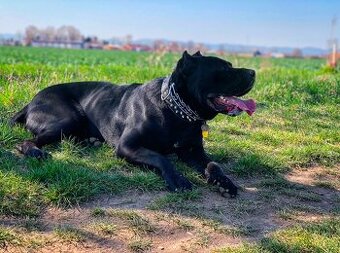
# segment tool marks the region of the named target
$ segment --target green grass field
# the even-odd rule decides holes
[[[243,189],[236,200],[222,198],[195,173],[173,158],[178,167],[195,184],[194,191],[180,194],[166,193],[163,181],[154,173],[131,165],[113,155],[113,151],[106,144],[99,147],[85,147],[66,139],[59,145],[52,145],[45,148],[54,158],[44,161],[24,158],[15,151],[15,144],[31,136],[21,127],[9,127],[8,120],[12,115],[30,101],[37,92],[52,84],[75,81],[98,80],[119,83],[144,82],[170,73],[180,55],[176,54],[164,54],[9,47],[0,47],[0,248],[7,248],[13,251],[28,249],[35,251],[65,247],[74,247],[81,252],[90,247],[93,252],[108,249],[119,249],[138,252],[159,250],[159,246],[165,245],[165,252],[338,252],[340,245],[340,118],[339,110],[340,98],[340,71],[325,67],[325,60],[289,59],[272,59],[224,57],[236,66],[253,68],[258,72],[255,88],[246,96],[256,99],[259,110],[251,117],[244,115],[235,118],[221,115],[209,123],[211,131],[205,142],[206,149],[213,158],[224,165],[225,169]],[[73,217],[72,212],[82,210],[78,217]],[[182,238],[188,238],[182,245]]]

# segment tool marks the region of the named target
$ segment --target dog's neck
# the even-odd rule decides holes
[[[192,110],[189,105],[186,104],[176,91],[175,88],[175,84],[174,82],[170,82],[170,75],[163,80],[163,81],[161,89],[161,98],[166,104],[171,111],[175,113],[175,115],[185,121],[190,122],[204,121],[205,120],[201,118],[196,111]]]

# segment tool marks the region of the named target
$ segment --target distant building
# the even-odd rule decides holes
[[[271,57],[274,58],[285,58],[285,54],[281,53],[276,53],[278,52],[274,53],[271,53]]]
[[[0,34],[0,45],[13,46],[22,46],[23,44],[23,42],[21,38],[19,37],[7,38],[3,38]]]
[[[114,44],[108,44],[103,46],[103,50],[112,50],[121,51],[123,50],[123,46],[122,45]]]
[[[142,52],[140,51],[148,52],[152,50],[153,49],[149,46],[140,44],[130,44],[131,50],[131,51]]]
[[[83,48],[88,49],[103,49],[104,44],[103,43],[102,41],[98,40],[99,39],[95,36],[93,37],[88,37],[83,40]]]
[[[84,48],[84,42],[80,41],[75,42],[65,41],[32,41],[31,44],[32,47],[43,47],[62,48],[67,48],[80,49]]]

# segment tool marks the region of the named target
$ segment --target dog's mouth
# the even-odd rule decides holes
[[[244,100],[239,98],[235,96],[227,96],[219,95],[217,96],[212,96],[208,98],[208,105],[217,112],[229,115],[230,116],[236,116],[240,115],[243,111],[247,113],[250,116],[255,112],[256,108],[256,104],[254,100],[252,99]]]

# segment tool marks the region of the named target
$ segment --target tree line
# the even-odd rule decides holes
[[[83,40],[84,37],[78,29],[73,26],[67,26],[65,25],[58,28],[53,27],[51,26],[44,28],[40,29],[35,26],[31,25],[25,29],[25,39],[27,44],[31,44],[34,41],[58,42],[74,42]]]

